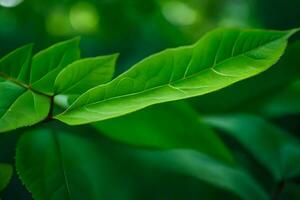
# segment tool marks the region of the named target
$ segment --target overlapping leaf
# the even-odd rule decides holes
[[[277,181],[288,178],[291,178],[300,175],[300,141],[296,138],[280,129],[273,126],[262,119],[251,115],[229,115],[225,116],[206,117],[205,121],[214,126],[223,130],[232,137],[236,139],[240,143],[264,166],[268,169]]]
[[[187,150],[170,150],[163,152],[150,152],[150,151],[141,153],[140,158],[148,165],[155,166],[159,166],[169,171],[172,171],[194,177],[200,180],[229,191],[237,195],[242,199],[247,200],[251,200],[255,199],[260,200],[266,200],[270,199],[267,194],[257,182],[246,172],[241,169],[231,167],[221,162],[219,162],[205,155],[198,152]]]
[[[80,58],[79,38],[75,38],[67,41],[56,44],[38,53],[33,57],[32,62],[31,71],[30,82],[33,88],[41,92],[46,93],[50,95],[54,94],[54,86],[55,80],[60,71],[65,67]]]
[[[40,94],[34,93],[30,88],[29,83],[31,51],[32,47],[29,45],[18,49],[4,57],[0,61],[0,132],[11,130],[19,127],[32,125],[36,123],[46,117],[49,111],[50,105],[50,100],[46,97]]]
[[[8,184],[11,178],[13,171],[12,166],[7,164],[4,164],[0,163],[0,191],[2,191]]]
[[[287,39],[296,31],[273,31],[251,30],[229,29],[219,29],[206,35],[198,42],[194,45],[175,49],[170,49],[149,57],[135,65],[131,69],[107,84],[96,87],[83,94],[63,113],[55,117],[68,124],[81,124],[98,121],[120,116],[146,107],[153,104],[182,99],[205,94],[220,89],[236,82],[255,75],[267,69],[275,63],[283,53],[287,44]]]
[[[141,147],[148,147],[162,149],[184,148],[196,150],[231,164],[234,162],[230,152],[213,130],[204,123],[197,113],[195,113],[191,107],[183,102],[170,103],[152,106],[144,110],[138,111],[122,117],[116,118],[95,123],[93,126],[102,133],[116,140]]]
[[[121,180],[119,182],[116,166],[112,164],[113,160],[105,152],[101,151],[101,146],[97,145],[99,140],[93,138],[91,134],[72,133],[67,130],[62,129],[55,125],[55,127],[49,128],[45,127],[33,130],[23,135],[18,144],[16,159],[16,166],[20,176],[25,185],[32,193],[34,200],[48,200],[53,199],[60,200],[74,200],[87,199],[91,200],[106,199],[132,199],[126,197],[127,187]]]
[[[101,56],[93,58],[88,58],[77,61],[69,65],[60,72],[55,81],[55,103],[64,107],[68,107],[75,99],[83,93],[90,89],[94,87],[105,83],[111,80],[114,74],[116,60],[119,54],[113,54],[115,55]]]

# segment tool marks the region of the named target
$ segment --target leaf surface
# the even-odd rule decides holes
[[[11,178],[13,171],[12,166],[7,164],[0,163],[0,191],[2,191],[8,184]]]
[[[0,61],[0,132],[3,132],[15,129],[20,127],[32,125],[44,119],[47,115],[49,111],[50,105],[50,99],[44,95],[33,92],[28,84],[30,75],[30,64],[32,45],[27,45],[16,50],[3,57]]]
[[[30,82],[33,88],[41,92],[46,93],[50,95],[54,93],[54,84],[56,77],[62,69],[71,63],[79,59],[80,57],[79,38],[75,38],[70,40],[58,43],[38,53],[33,57],[32,62],[30,77]]]
[[[126,72],[107,84],[96,87],[83,94],[63,113],[55,117],[66,123],[73,125],[99,121],[123,115],[146,107],[153,104],[193,97],[215,91],[241,80],[248,78],[264,71],[277,62],[280,57],[283,53],[287,44],[287,39],[296,31],[274,31],[252,30],[230,29],[218,29],[209,33],[194,45],[167,50],[149,57],[138,63]]]
[[[118,54],[113,54],[115,55],[102,56],[91,58],[82,59],[74,62],[69,65],[60,72],[56,78],[55,83],[55,94],[58,94],[54,97],[56,98],[55,102],[58,104],[61,104],[59,100],[62,99],[67,99],[67,105],[71,103],[79,96],[83,93],[92,88],[105,83],[109,82],[112,78],[114,74],[115,69],[115,65]]]
[[[98,144],[98,140],[93,138],[90,134],[80,134],[80,132],[71,132],[62,128],[56,124],[52,127],[43,127],[26,132],[21,138],[17,147],[16,162],[16,166],[21,179],[30,192],[31,190],[34,200],[50,200],[54,199],[61,200],[78,200],[87,199],[91,200],[108,199],[127,199],[125,194],[127,193],[126,186],[122,181],[118,182],[118,174],[115,168],[110,157],[103,152]]]
[[[92,125],[103,134],[113,139],[133,145],[143,147],[148,147],[158,149],[166,149],[183,148],[194,149],[203,153],[224,161],[231,164],[234,162],[231,154],[228,148],[224,145],[222,141],[214,132],[210,127],[206,125],[198,115],[189,105],[183,102],[174,102],[170,103],[152,106],[146,109],[120,117],[95,123]]]
[[[146,152],[146,151],[140,154],[140,159],[144,161],[146,165],[154,166],[158,166],[164,168],[169,171],[172,171],[189,176],[191,176],[195,178],[208,183],[215,186],[229,191],[237,195],[242,199],[247,200],[251,200],[255,199],[260,200],[266,200],[270,199],[266,193],[262,188],[248,173],[241,169],[231,167],[221,162],[216,161],[210,157],[198,152],[189,150],[170,150],[162,152],[160,151]]]
[[[229,135],[238,141],[242,145],[267,169],[268,169],[275,179],[279,181],[285,178],[291,178],[300,175],[300,142],[298,139],[260,118],[255,116],[249,115],[235,114],[237,115],[213,116],[205,118],[205,121],[212,125],[225,131]]]

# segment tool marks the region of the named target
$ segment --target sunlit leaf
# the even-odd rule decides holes
[[[47,115],[49,111],[50,105],[50,99],[47,97],[37,93],[33,92],[28,84],[30,72],[30,65],[31,53],[32,45],[27,45],[29,46],[22,47],[16,50],[4,57],[0,61],[0,132],[2,132],[14,129],[25,126],[29,126],[34,124],[44,119]]]
[[[203,37],[200,41],[193,45],[174,49],[170,49],[149,57],[138,63],[126,72],[107,84],[96,87],[83,94],[63,113],[55,117],[66,123],[74,125],[103,120],[123,115],[146,107],[153,104],[182,99],[205,94],[222,88],[239,81],[255,75],[264,71],[274,64],[280,57],[283,53],[287,44],[288,37],[296,31],[274,31],[252,30],[228,29],[218,29]]]
[[[76,61],[65,68],[60,72],[55,81],[55,87],[56,101],[59,105],[59,99],[67,99],[68,103],[73,103],[72,99],[74,99],[81,95],[81,94],[94,87],[105,83],[111,80],[114,74],[115,68],[115,64],[118,54],[114,54],[116,55],[102,56],[92,58],[88,58]]]
[[[300,77],[300,72],[299,68],[300,58],[299,54],[300,50],[300,41],[299,41],[289,44],[285,53],[280,60],[280,61],[267,71],[259,75],[240,82],[217,92],[192,99],[193,106],[196,106],[201,113],[215,113],[235,111],[245,111],[256,112],[260,110],[264,103],[271,100],[274,96],[278,95],[278,92],[286,88],[291,82]]]
[[[79,59],[80,57],[79,42],[79,38],[75,38],[67,41],[56,44],[38,53],[33,57],[32,62],[30,78],[30,82],[33,88],[42,92],[49,94],[53,94],[54,90],[54,84],[56,77],[62,69],[71,63]]]

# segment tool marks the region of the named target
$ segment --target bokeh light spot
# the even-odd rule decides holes
[[[99,16],[98,11],[95,6],[89,3],[85,2],[80,2],[78,3],[77,3],[71,8],[69,17],[72,27],[77,31],[83,33],[92,33],[96,31],[99,27]]]
[[[0,0],[0,5],[4,7],[14,7],[18,5],[24,1],[22,0]]]
[[[196,22],[197,18],[197,14],[196,10],[195,10],[186,4],[182,2],[178,1],[171,1],[164,3],[162,7],[162,12],[166,19],[172,24],[182,26],[191,25]]]
[[[72,34],[72,28],[70,24],[67,12],[63,11],[65,10],[58,9],[54,9],[49,15],[46,20],[46,28],[49,34],[54,35],[60,36],[64,36]]]

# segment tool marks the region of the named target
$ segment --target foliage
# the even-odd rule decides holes
[[[300,172],[300,141],[263,120],[250,115],[214,116],[201,117],[196,110],[182,99],[191,98],[219,90],[232,84],[256,75],[266,70],[276,63],[284,53],[289,39],[297,30],[283,31],[254,30],[230,28],[221,28],[209,33],[193,45],[166,50],[142,60],[121,75],[113,78],[118,54],[80,59],[78,38],[56,44],[32,56],[32,44],[22,47],[3,57],[0,61],[1,116],[0,121],[0,131],[5,132],[28,126],[36,126],[26,128],[17,145],[16,160],[16,168],[21,179],[35,199],[134,199],[138,189],[129,185],[123,186],[129,176],[123,171],[130,165],[119,158],[124,157],[132,161],[131,166],[141,166],[147,171],[145,166],[150,166],[159,171],[169,170],[171,172],[193,177],[228,191],[244,200],[257,199],[268,200],[271,196],[247,169],[242,167],[234,154],[211,127],[217,127],[241,144],[273,177],[275,184],[298,176]],[[137,150],[120,144],[106,149],[115,151],[116,160],[110,159],[98,142],[97,136],[93,133],[82,133],[97,130],[115,140],[140,147],[150,147],[157,150]],[[12,172],[11,166],[1,164],[1,189],[7,184]],[[295,43],[278,65],[282,65],[293,57],[293,49],[299,45]],[[92,123],[90,127],[72,128],[57,122],[49,122],[56,119],[71,125]],[[133,183],[138,181],[140,175],[131,173]],[[166,103],[174,100],[183,100],[178,102]]]

